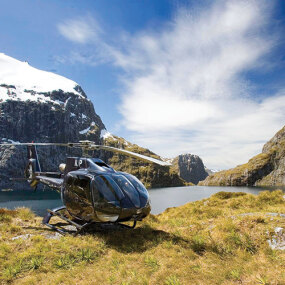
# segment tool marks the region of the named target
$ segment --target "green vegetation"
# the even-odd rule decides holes
[[[0,209],[0,283],[5,284],[159,284],[167,285],[188,284],[285,284],[285,251],[271,249],[267,241],[274,236],[276,227],[285,227],[285,218],[279,215],[273,215],[268,213],[285,213],[285,203],[284,194],[281,190],[272,192],[265,191],[256,196],[250,194],[221,192],[207,199],[187,204],[180,207],[168,209],[162,214],[155,216],[151,215],[138,225],[137,229],[128,229],[75,236],[69,235],[61,237],[41,225],[41,219],[26,209],[12,210]]]

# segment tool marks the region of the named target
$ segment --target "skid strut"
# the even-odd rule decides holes
[[[60,218],[76,228],[78,233],[85,227],[91,223],[86,223],[82,225],[79,224],[65,217],[61,212],[62,211],[66,209],[65,205],[51,210],[47,209],[47,213],[46,215],[43,219],[42,223],[52,229],[64,235],[66,233],[68,233],[68,231],[55,225],[53,225],[49,223],[52,217],[55,216],[59,217]]]
[[[60,218],[69,224],[75,227],[77,231],[74,234],[76,235],[83,232],[87,231],[92,228],[93,225],[93,229],[97,227],[97,230],[102,230],[111,229],[110,226],[114,229],[117,228],[135,228],[136,224],[137,221],[135,219],[132,226],[127,225],[120,223],[103,223],[91,222],[87,222],[81,225],[65,217],[61,212],[62,211],[66,210],[66,206],[62,206],[51,210],[47,209],[47,213],[46,215],[43,219],[42,223],[52,229],[58,232],[63,235],[64,235],[71,232],[57,226],[49,223],[52,217],[56,216]]]

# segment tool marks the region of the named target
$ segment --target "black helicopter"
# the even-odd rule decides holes
[[[78,143],[26,143],[0,144],[3,145],[26,145],[28,153],[28,162],[25,172],[25,177],[31,187],[35,189],[40,182],[60,192],[63,206],[48,211],[47,215],[43,219],[43,224],[62,234],[66,233],[65,229],[49,223],[52,216],[57,216],[72,225],[76,227],[78,233],[86,230],[95,225],[101,225],[111,224],[126,227],[134,228],[137,221],[140,221],[148,215],[151,209],[148,192],[142,183],[133,175],[115,170],[100,159],[88,157],[88,151],[93,150],[105,150],[119,153],[164,166],[169,166],[170,164],[166,162],[122,149],[112,147],[103,145],[97,145],[90,141],[81,141]],[[59,172],[42,172],[37,152],[36,146],[59,146],[81,148],[85,157],[68,157],[65,164],[63,163],[59,165]],[[120,222],[133,221],[133,226],[128,226]]]

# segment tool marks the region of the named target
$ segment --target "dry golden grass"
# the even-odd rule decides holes
[[[277,226],[285,228],[285,218],[278,215],[273,216],[267,213],[285,213],[285,206],[284,193],[280,191],[269,192],[265,191],[256,196],[250,194],[221,192],[201,201],[187,204],[181,207],[169,209],[157,216],[150,216],[135,229],[129,230],[103,232],[81,236],[65,236],[58,240],[48,239],[44,235],[52,233],[41,225],[41,219],[25,209],[15,211],[0,209],[0,283],[5,284],[162,284],[170,285],[183,284],[285,284],[285,252],[280,250],[272,250],[269,246],[267,240],[274,234],[274,230]],[[31,238],[14,240],[10,238],[25,234],[31,234]]]

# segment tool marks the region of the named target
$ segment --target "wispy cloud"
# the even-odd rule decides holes
[[[98,37],[98,36],[101,32],[101,30],[99,26],[95,20],[91,16],[87,16],[85,17],[81,17],[74,19],[70,19],[58,24],[57,28],[61,35],[65,37],[67,39],[74,42],[82,44],[91,43],[95,41]]]
[[[267,58],[276,43],[274,35],[266,33],[270,19],[272,4],[266,1],[244,1],[217,1],[206,8],[180,10],[172,22],[164,26],[158,31],[144,31],[132,36],[124,33],[114,45],[98,39],[96,45],[104,45],[104,56],[125,71],[123,82],[125,87],[121,94],[121,103],[118,109],[123,118],[123,124],[130,132],[130,139],[167,157],[174,156],[184,152],[188,152],[200,155],[208,167],[227,168],[246,161],[261,150],[262,144],[272,136],[285,123],[285,92],[281,91],[277,94],[268,94],[266,99],[258,100],[253,91],[254,85],[244,75],[247,71],[258,72],[266,68],[269,63]]]

